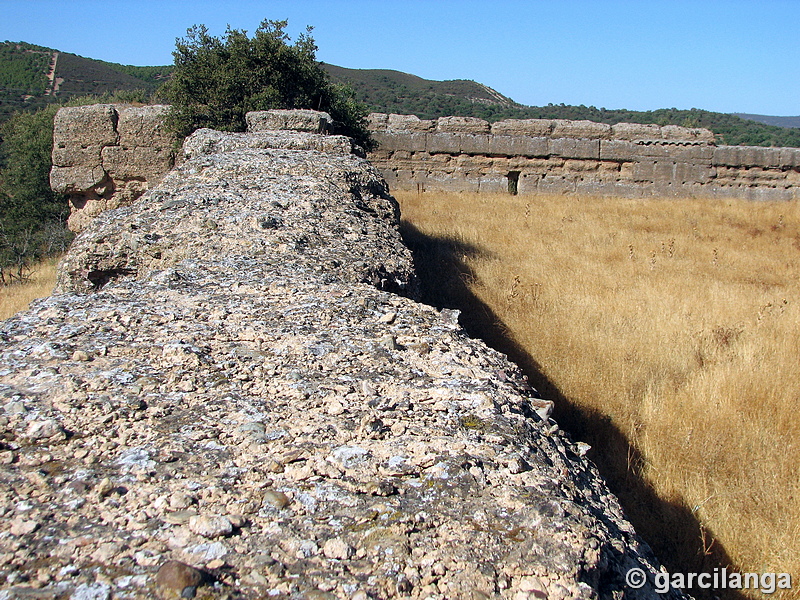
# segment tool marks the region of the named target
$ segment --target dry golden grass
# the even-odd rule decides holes
[[[56,268],[58,259],[50,259],[34,266],[29,281],[24,283],[17,283],[6,286],[0,286],[0,319],[5,319],[26,308],[32,300],[50,295],[54,286],[56,277]]]
[[[472,303],[470,319],[493,319],[520,348],[539,383],[563,398],[560,412],[568,427],[595,446],[592,455],[626,504],[626,509],[671,570],[730,562],[742,571],[787,572],[800,580],[800,334],[800,209],[797,204],[677,199],[626,199],[493,195],[397,193],[410,242],[418,253],[449,247],[449,256],[436,263],[435,281],[447,281],[452,295],[464,280],[460,303]],[[447,279],[445,260],[453,261],[460,277]]]

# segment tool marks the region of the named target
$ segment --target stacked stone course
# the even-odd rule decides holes
[[[70,195],[71,214],[68,224],[73,231],[80,231],[96,216],[106,210],[130,204],[162,179],[165,173],[175,165],[175,137],[165,128],[165,120],[169,106],[160,105],[139,107],[123,105],[99,104],[79,107],[67,107],[59,110],[54,120],[54,145],[52,155],[51,186],[56,192]]]
[[[537,193],[564,193],[634,197],[663,196],[686,197],[734,197],[752,199],[795,199],[800,197],[800,149],[727,146],[716,146],[713,133],[705,129],[623,123],[612,125],[583,121],[533,119],[501,121],[493,124],[474,118],[446,117],[435,120],[422,120],[412,116],[372,113],[369,126],[379,147],[368,157],[381,171],[392,189],[408,190]]]
[[[612,125],[583,121],[534,119],[501,121],[494,123],[471,117],[443,117],[436,120],[421,120],[417,116],[373,113],[368,123],[378,147],[367,155],[393,190],[452,191],[610,195],[628,197],[729,197],[759,200],[787,200],[800,198],[800,149],[729,146],[716,146],[713,133],[705,129],[625,123]],[[56,117],[51,184],[56,191],[69,194],[72,209],[69,227],[78,232],[103,210],[130,204],[159,181],[175,162],[175,140],[164,127],[168,106],[137,107],[105,104],[61,109]],[[312,111],[272,111],[250,115],[249,130],[255,132],[286,128],[311,134],[328,134],[333,121],[329,115]]]

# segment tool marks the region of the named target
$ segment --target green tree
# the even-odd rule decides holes
[[[0,283],[6,282],[8,273],[13,272],[19,278],[28,264],[45,256],[63,252],[71,239],[71,234],[63,226],[68,213],[68,204],[66,198],[53,192],[49,184],[53,138],[53,121],[57,106],[49,106],[35,113],[19,113],[0,126]]]
[[[363,145],[370,141],[365,121],[366,110],[345,88],[331,84],[315,57],[317,48],[310,34],[310,27],[292,43],[285,31],[288,22],[264,20],[250,39],[246,31],[228,29],[222,38],[211,36],[204,25],[189,28],[186,38],[177,39],[172,77],[161,92],[173,106],[169,123],[180,136],[187,136],[199,127],[207,127],[228,131],[245,131],[245,113],[254,110],[302,108],[330,112],[338,132],[352,136]]]

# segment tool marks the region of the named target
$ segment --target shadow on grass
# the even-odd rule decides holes
[[[730,557],[714,538],[713,533],[702,525],[687,506],[658,496],[642,475],[644,458],[628,440],[625,434],[606,416],[572,404],[545,375],[536,360],[512,339],[506,326],[492,310],[471,292],[466,282],[472,280],[474,276],[464,259],[481,253],[480,249],[452,240],[426,236],[404,220],[400,229],[405,242],[412,251],[420,281],[422,301],[440,308],[455,308],[461,311],[460,323],[471,336],[482,339],[491,347],[505,354],[520,367],[541,396],[556,403],[554,417],[562,429],[575,439],[587,442],[592,448],[589,455],[623,506],[627,516],[641,537],[645,539],[670,573],[714,573],[714,568],[731,567]],[[734,590],[707,590],[695,588],[687,591],[699,599],[724,598],[734,600],[742,600],[746,597]]]

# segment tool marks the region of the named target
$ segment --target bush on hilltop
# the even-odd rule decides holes
[[[309,28],[292,43],[285,31],[288,22],[264,20],[251,39],[244,30],[228,29],[222,38],[211,36],[203,24],[189,29],[185,38],[178,39],[173,53],[175,64],[171,80],[165,84],[162,92],[173,107],[169,123],[180,136],[186,136],[202,126],[227,131],[242,131],[246,130],[245,113],[256,110],[302,108],[327,111],[336,122],[336,132],[351,136],[364,146],[369,144],[369,134],[366,128],[366,108],[354,100],[345,87],[331,84],[315,57],[316,47]]]

